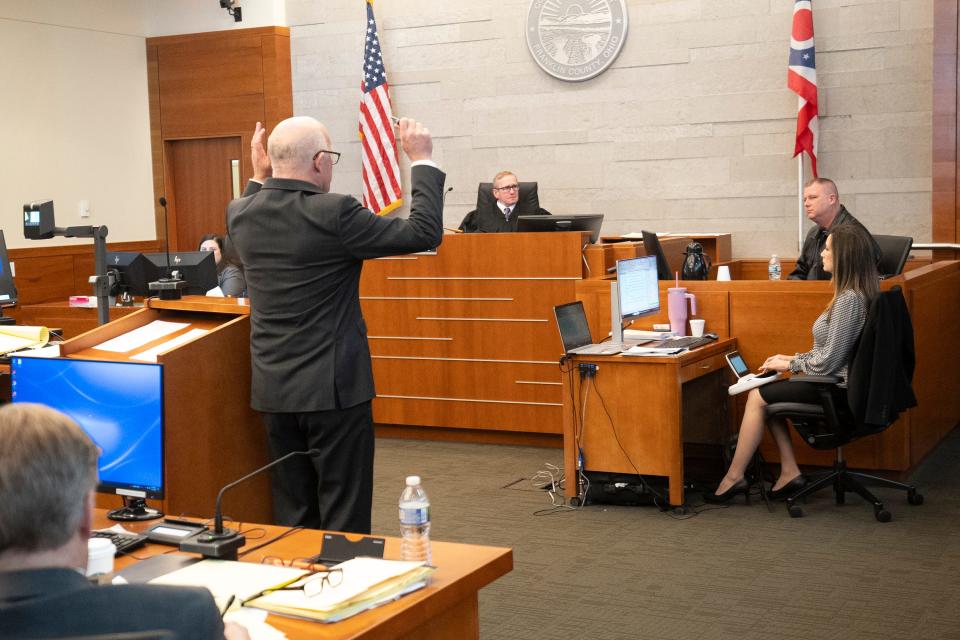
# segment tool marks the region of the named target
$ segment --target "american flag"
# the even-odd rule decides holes
[[[396,138],[391,120],[392,111],[387,80],[382,57],[381,48],[372,6],[372,0],[366,0],[367,17],[363,66],[362,95],[359,119],[359,131],[362,148],[363,201],[366,207],[379,215],[387,214],[402,204],[399,164],[396,153]]]
[[[817,176],[817,153],[819,133],[817,86],[815,60],[814,33],[811,0],[795,0],[792,29],[787,84],[788,88],[798,95],[798,112],[794,158],[805,150],[809,155],[814,176]]]

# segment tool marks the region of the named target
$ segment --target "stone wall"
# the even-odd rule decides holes
[[[797,99],[785,86],[793,3],[789,0],[628,0],[630,24],[626,43],[614,66],[595,79],[581,83],[560,82],[539,70],[528,52],[523,30],[529,1],[482,0],[445,2],[379,0],[374,4],[396,113],[424,120],[436,137],[436,159],[448,173],[447,226],[456,226],[475,201],[477,184],[504,167],[540,184],[541,205],[555,213],[604,213],[604,234],[641,230],[733,232],[735,256],[796,255],[798,230],[797,161],[792,157]],[[814,8],[821,119],[819,174],[836,179],[845,205],[874,232],[913,235],[918,242],[930,240],[932,25],[932,0],[816,0]],[[287,18],[293,38],[294,113],[316,116],[329,125],[337,149],[345,152],[332,184],[336,191],[360,194],[359,149],[356,127],[365,13],[358,0],[287,0]]]

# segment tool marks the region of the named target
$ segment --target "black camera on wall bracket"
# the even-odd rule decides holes
[[[23,230],[25,238],[36,240],[54,238],[55,226],[54,209],[52,200],[30,202],[23,206],[24,217],[23,222]]]

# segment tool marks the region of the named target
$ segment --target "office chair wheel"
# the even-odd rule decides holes
[[[907,499],[909,504],[914,506],[918,506],[924,504],[924,496],[920,494],[914,489],[910,489],[907,494]]]
[[[788,508],[789,515],[793,518],[799,518],[804,516],[802,508],[796,505],[789,505]]]
[[[887,522],[891,521],[892,517],[891,513],[884,509],[880,508],[875,510],[875,516],[878,522]]]
[[[578,507],[582,505],[582,501],[580,497],[575,496],[570,498],[570,506],[574,507]]]

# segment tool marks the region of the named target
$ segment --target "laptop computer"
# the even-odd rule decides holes
[[[766,384],[782,378],[779,372],[769,371],[761,374],[757,373],[752,373],[739,352],[736,351],[725,355],[725,357],[731,369],[738,378],[737,382],[728,388],[728,393],[732,396]]]
[[[570,354],[609,355],[620,354],[622,346],[618,344],[595,344],[592,339],[582,302],[577,301],[555,306],[554,311],[565,353]]]

